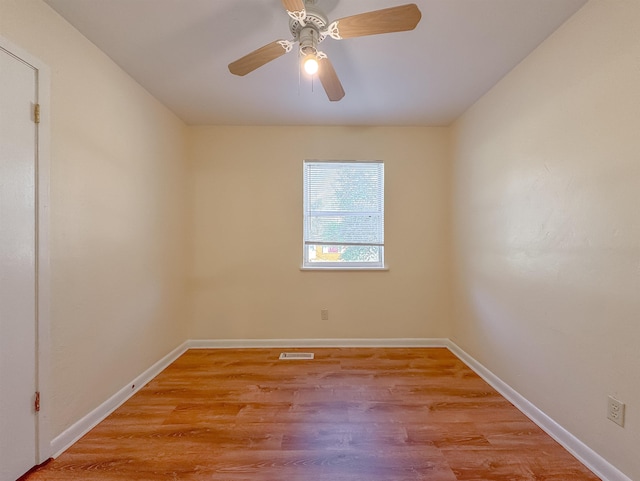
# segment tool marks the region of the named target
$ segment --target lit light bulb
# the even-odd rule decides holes
[[[309,54],[304,58],[303,63],[304,69],[306,73],[310,75],[314,75],[318,70],[318,62],[316,56],[313,54]]]

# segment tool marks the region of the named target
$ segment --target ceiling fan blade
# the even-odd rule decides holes
[[[239,76],[243,76],[264,65],[269,62],[278,58],[291,50],[291,43],[287,41],[279,40],[266,45],[233,62],[229,64],[228,68],[231,73]]]
[[[285,9],[289,12],[305,12],[305,5],[303,0],[282,0],[282,3]]]
[[[345,93],[341,83],[334,68],[327,57],[319,59],[318,76],[327,95],[330,101],[339,101],[344,97]]]
[[[343,18],[338,20],[329,26],[329,35],[337,39],[342,39],[379,34],[412,30],[416,27],[422,16],[418,7],[414,3],[405,5],[374,11]]]

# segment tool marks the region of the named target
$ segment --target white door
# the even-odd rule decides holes
[[[0,481],[14,481],[37,463],[36,436],[37,423],[34,403],[36,388],[37,336],[36,283],[36,198],[37,126],[34,121],[34,106],[37,101],[37,70],[11,54],[0,46]]]

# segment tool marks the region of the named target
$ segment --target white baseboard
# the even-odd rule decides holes
[[[187,350],[187,341],[176,348],[126,385],[95,409],[79,420],[53,439],[50,444],[50,452],[55,453],[52,457],[56,458],[121,405]]]
[[[511,403],[561,445],[594,473],[604,481],[633,481],[610,463],[521,395],[487,368],[467,353],[452,341],[448,340],[447,345],[448,349]]]
[[[415,347],[448,347],[450,341],[445,338],[393,338],[389,339],[359,338],[352,339],[253,339],[193,340],[187,341],[188,348],[199,349],[244,348],[311,348],[370,347],[387,347],[392,348]]]
[[[555,440],[604,481],[633,481],[624,474],[543,412],[449,339],[445,338],[414,338],[364,339],[260,339],[190,340],[183,343],[129,383],[98,407],[75,423],[51,441],[51,450],[56,458],[91,429],[104,419],[188,349],[262,348],[365,347],[387,347],[391,348],[412,347],[445,347],[449,350]]]

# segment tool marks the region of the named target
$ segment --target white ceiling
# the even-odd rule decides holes
[[[312,82],[298,74],[297,55],[292,52],[243,77],[231,75],[226,65],[259,47],[278,39],[289,39],[288,17],[279,0],[44,0],[109,56],[153,95],[189,124],[264,125],[449,125],[584,4],[587,0],[415,0],[422,13],[422,19],[415,31],[372,36],[338,41],[328,38],[320,46],[328,54],[347,94],[340,102],[329,102],[318,80]],[[412,0],[318,0],[317,5],[333,20],[350,15],[408,3]]]

